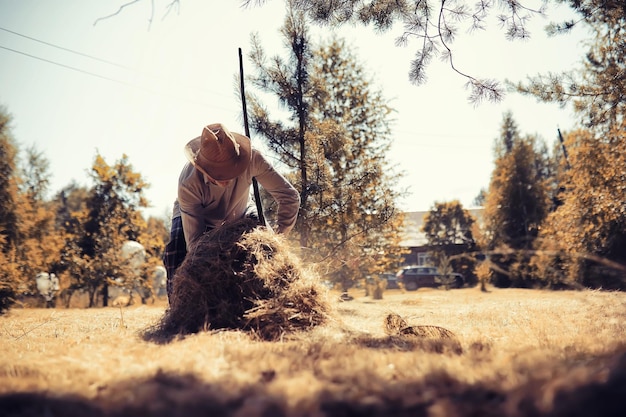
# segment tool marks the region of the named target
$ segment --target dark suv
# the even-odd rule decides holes
[[[422,266],[408,266],[400,270],[396,275],[398,282],[402,283],[405,289],[409,291],[414,291],[422,287],[438,287],[441,285],[448,285],[452,288],[461,288],[465,282],[464,277],[460,274],[456,273],[452,273],[445,275],[440,274],[436,267]]]

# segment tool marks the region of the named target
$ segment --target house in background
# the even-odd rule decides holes
[[[432,264],[427,240],[425,235],[421,230],[423,224],[424,218],[428,211],[418,211],[416,212],[405,212],[404,227],[403,233],[404,237],[400,244],[402,247],[407,248],[410,252],[404,255],[403,265],[430,265]]]
[[[414,212],[405,212],[404,231],[404,237],[400,245],[408,249],[410,252],[404,256],[404,265],[433,265],[430,253],[430,248],[425,234],[421,231],[425,216],[430,211],[418,211]],[[467,209],[480,225],[482,219],[483,208]]]

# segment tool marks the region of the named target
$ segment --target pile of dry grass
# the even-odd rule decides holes
[[[432,350],[444,352],[447,348],[460,355],[463,351],[460,342],[455,334],[449,330],[439,326],[429,325],[418,325],[412,326],[408,324],[406,320],[396,313],[390,313],[385,317],[384,324],[384,330],[387,335],[392,338],[404,338],[408,337],[413,338],[417,338],[423,341],[428,342],[429,346],[435,348]]]
[[[386,334],[391,336],[400,335],[412,335],[425,338],[456,339],[454,333],[442,327],[430,325],[409,326],[405,319],[395,313],[389,313],[385,318],[384,329]]]
[[[158,324],[144,334],[149,339],[170,339],[176,335],[182,335],[210,329],[238,329],[252,332],[264,340],[276,340],[286,333],[304,330],[324,323],[328,316],[330,305],[327,300],[327,291],[319,282],[316,274],[302,268],[298,258],[292,254],[284,238],[258,225],[257,219],[245,218],[207,233],[192,247],[176,273],[169,308]]]

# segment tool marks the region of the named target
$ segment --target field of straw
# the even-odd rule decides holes
[[[94,309],[15,309],[0,318],[0,416],[435,416],[620,416],[626,414],[626,293],[591,291],[563,292],[511,289],[491,289],[487,293],[474,288],[459,290],[423,289],[415,292],[385,291],[382,301],[365,297],[362,290],[353,290],[353,301],[339,301],[339,294],[329,293],[334,317],[324,324],[268,342],[240,330],[202,332],[160,343],[144,339],[141,334],[165,315],[165,304]]]

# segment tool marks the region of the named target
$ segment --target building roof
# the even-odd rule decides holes
[[[425,215],[431,211],[416,211],[414,212],[405,212],[404,229],[403,231],[404,237],[400,244],[402,247],[420,247],[428,244],[425,234],[421,230],[424,220]],[[482,221],[483,208],[476,208],[474,209],[466,209],[480,224]]]

